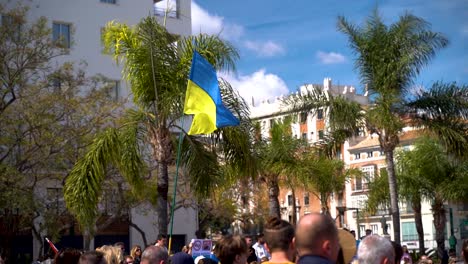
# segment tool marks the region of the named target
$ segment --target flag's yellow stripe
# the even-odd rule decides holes
[[[185,101],[184,113],[189,114],[194,114],[194,116],[190,130],[188,133],[190,135],[203,134],[207,134],[211,133],[216,130],[216,106],[212,98],[201,88],[195,83],[190,80],[189,79],[188,83]]]

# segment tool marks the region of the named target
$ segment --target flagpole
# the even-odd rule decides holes
[[[177,190],[177,186],[179,171],[180,160],[181,150],[182,141],[184,134],[182,130],[184,125],[184,117],[182,114],[181,130],[180,128],[179,137],[179,141],[177,150],[176,169],[173,192],[173,199],[171,209],[170,233],[169,236],[168,251],[170,255],[172,244],[173,227],[174,215],[174,211],[175,207]]]

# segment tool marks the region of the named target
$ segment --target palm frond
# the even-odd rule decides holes
[[[223,71],[235,71],[236,67],[235,66],[236,60],[239,59],[239,54],[235,47],[228,42],[215,35],[200,34],[195,36],[190,36],[182,39],[179,43],[181,51],[181,64],[184,64],[187,69],[190,67],[193,51],[195,50],[208,60],[214,66],[216,70]]]
[[[113,129],[108,129],[107,131],[95,139],[89,150],[84,157],[77,162],[67,178],[64,187],[64,196],[67,207],[76,218],[83,230],[87,230],[94,226],[97,214],[97,205],[102,192],[102,186],[106,173],[106,168],[111,162],[117,158],[120,144],[118,137],[117,131]]]
[[[432,134],[436,136],[451,152],[460,157],[464,157],[468,151],[468,125],[467,121],[468,115],[468,86],[464,85],[458,86],[454,83],[450,84],[446,84],[438,82],[434,84],[430,90],[420,93],[414,100],[407,103],[407,110],[410,115],[415,126],[422,127]]]
[[[216,182],[220,180],[221,175],[216,153],[211,148],[207,148],[206,143],[202,142],[203,138],[190,137],[186,136],[183,140],[181,151],[181,164],[184,164],[190,178],[191,186],[196,194],[202,197],[207,195],[211,187],[215,186]]]

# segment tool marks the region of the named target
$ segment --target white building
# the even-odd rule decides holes
[[[191,34],[191,0],[82,0],[78,1],[68,0],[8,0],[2,2],[7,10],[21,4],[29,7],[28,21],[35,21],[41,17],[46,17],[52,31],[51,39],[63,39],[65,45],[70,47],[69,53],[56,59],[58,64],[66,61],[81,62],[86,62],[88,77],[99,73],[115,81],[115,96],[122,98],[129,97],[129,91],[127,83],[122,80],[122,67],[116,64],[110,56],[102,53],[101,33],[107,22],[115,21],[131,25],[135,25],[143,18],[149,15],[155,15],[160,22],[166,21],[167,30],[175,35],[187,36]],[[178,234],[179,242],[185,244],[189,239],[193,238],[198,227],[197,211],[190,208],[182,208],[175,213],[174,234]],[[133,222],[146,232],[148,243],[154,242],[158,233],[155,213],[151,209],[145,210],[146,205],[142,205],[141,208],[134,208],[130,216]],[[127,252],[135,244],[144,245],[140,235],[135,228],[127,226],[117,226],[113,229],[123,231],[113,237],[125,240]],[[45,197],[60,194],[62,187],[62,181],[48,181],[42,183],[37,192]],[[40,254],[39,244],[35,241],[33,247],[33,256],[35,260]],[[108,238],[101,238],[102,243],[112,241],[112,234],[108,234]],[[92,249],[100,242],[95,240],[90,243]],[[58,203],[63,203],[63,197],[59,197]],[[38,218],[36,222],[38,226],[42,220]],[[167,7],[168,12],[164,12]]]

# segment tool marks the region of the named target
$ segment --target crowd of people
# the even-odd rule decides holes
[[[295,227],[287,221],[274,217],[269,219],[264,228],[264,233],[258,235],[254,244],[252,236],[240,236],[226,235],[217,240],[210,256],[192,256],[191,244],[183,247],[182,251],[169,256],[166,236],[160,235],[154,245],[147,246],[144,250],[139,246],[134,246],[131,250],[129,255],[125,255],[125,246],[122,242],[97,248],[96,250],[83,253],[74,249],[65,249],[56,254],[52,264],[72,264],[76,263],[83,264],[162,264],[166,263],[177,264],[260,264],[328,264],[335,263],[342,264],[347,263],[370,264],[432,264],[432,259],[425,255],[420,256],[420,259],[414,262],[406,247],[393,242],[386,236],[373,235],[369,232],[360,240],[356,240],[353,233],[347,230],[337,228],[333,219],[327,215],[312,213],[301,218]],[[462,252],[459,258],[451,252],[450,264],[468,263],[468,240],[465,240],[462,247]]]

